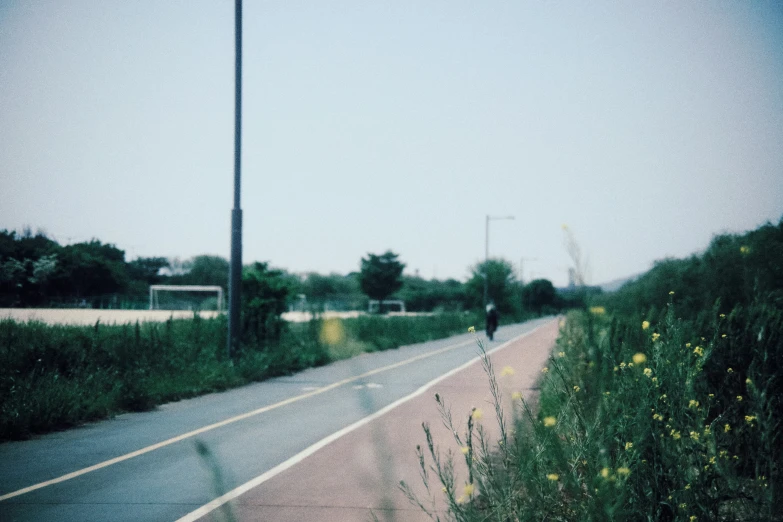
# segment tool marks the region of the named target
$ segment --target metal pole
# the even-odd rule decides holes
[[[240,198],[241,166],[241,94],[242,72],[242,0],[235,0],[235,126],[234,155],[234,204],[231,215],[231,256],[229,280],[228,340],[227,346],[229,358],[235,354],[239,346],[241,331],[240,315],[241,301],[242,241],[242,214]]]
[[[488,263],[489,241],[489,226],[490,216],[486,214],[485,233],[485,253],[484,276],[484,296],[483,303],[485,307],[488,303]]]

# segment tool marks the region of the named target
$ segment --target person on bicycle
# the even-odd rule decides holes
[[[499,321],[499,313],[493,302],[490,302],[486,308],[486,333],[489,340],[493,340],[494,332],[497,330]]]

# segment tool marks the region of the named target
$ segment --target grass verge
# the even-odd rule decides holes
[[[446,503],[448,520],[468,521],[489,520],[540,521],[658,520],[677,521],[783,520],[781,501],[781,424],[783,377],[781,372],[783,312],[774,306],[757,303],[746,309],[737,308],[727,316],[711,310],[692,321],[677,319],[671,303],[658,317],[609,317],[602,308],[571,313],[562,324],[556,349],[542,375],[540,400],[535,407],[516,396],[515,419],[505,419],[499,408],[500,438],[489,440],[482,427],[469,422],[465,433],[454,435],[463,456],[456,452],[442,453],[425,428],[428,449],[418,451],[426,489]],[[435,520],[442,519],[430,499],[417,499],[405,484],[402,490]],[[467,479],[461,488],[454,455],[465,459]],[[490,361],[484,364],[492,389],[498,389]],[[442,407],[443,421],[449,426],[452,414]],[[513,435],[501,427],[513,421]]]
[[[464,332],[477,318],[464,314],[443,314],[426,317],[362,317],[344,320],[317,320],[287,325],[278,342],[262,346],[245,345],[237,357],[230,359],[226,356],[226,318],[173,320],[162,323],[139,323],[127,325],[105,325],[98,323],[92,326],[47,325],[40,322],[17,323],[11,320],[0,320],[0,440],[18,439],[111,416],[119,412],[148,410],[158,404],[233,387],[293,372],[371,351],[384,350]]]

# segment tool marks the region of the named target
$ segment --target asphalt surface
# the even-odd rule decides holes
[[[354,473],[340,463],[319,463],[344,441],[366,429],[385,444],[400,431],[408,433],[411,429],[379,424],[412,400],[378,417],[377,413],[420,390],[423,386],[476,358],[475,337],[470,333],[446,339],[371,354],[238,389],[165,405],[152,412],[122,415],[114,419],[26,441],[0,444],[0,499],[0,521],[178,520],[224,494],[265,474],[274,473],[260,487],[282,487],[291,494],[295,491],[279,482],[295,471],[311,478],[326,473],[326,483],[340,483],[333,479]],[[340,500],[336,506],[350,509],[344,514],[306,490],[293,495],[300,500],[281,504],[266,494],[260,502],[257,487],[247,492],[256,499],[248,504],[244,495],[237,498],[236,516],[246,520],[327,520],[327,511],[339,516],[334,520],[365,519],[376,501],[357,494],[354,504]],[[500,328],[490,349],[548,323],[544,329],[553,330],[552,320],[540,320]],[[394,520],[398,499],[381,498],[377,507]],[[549,352],[551,333],[535,359],[527,364],[536,371]],[[381,465],[375,470],[394,483],[399,480],[392,467]],[[378,418],[363,427],[335,437],[375,413]],[[23,492],[23,488],[39,485],[75,473],[74,477]],[[225,506],[209,513],[208,518],[222,517]],[[260,507],[279,506],[278,511],[259,512]],[[309,449],[310,455],[294,465],[293,461]],[[377,454],[370,446],[363,453]],[[96,469],[84,473],[85,468],[98,465]],[[207,453],[197,451],[200,443]],[[371,480],[360,481],[369,488]],[[323,443],[330,436],[336,441]],[[337,501],[336,492],[328,494]]]

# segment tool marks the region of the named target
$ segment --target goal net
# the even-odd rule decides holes
[[[150,310],[216,310],[221,311],[223,307],[223,289],[219,286],[181,285],[150,285],[149,306]]]

